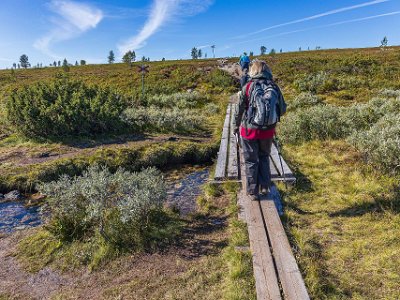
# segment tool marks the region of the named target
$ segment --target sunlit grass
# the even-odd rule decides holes
[[[398,179],[384,175],[365,165],[356,151],[342,141],[328,142],[311,142],[298,146],[285,146],[286,155],[297,170],[299,180],[297,186],[285,195],[287,225],[295,248],[297,258],[305,276],[307,286],[313,298],[318,299],[396,299],[400,297],[398,286],[400,286],[400,259],[399,255],[400,239],[399,235],[400,223],[400,200],[398,186]]]

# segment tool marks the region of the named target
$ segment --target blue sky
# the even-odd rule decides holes
[[[13,62],[18,62],[20,54],[27,54],[32,65],[39,63],[46,65],[55,60],[66,58],[71,62],[84,59],[91,63],[105,63],[109,50],[113,50],[118,60],[127,49],[135,50],[138,58],[144,55],[154,60],[186,58],[190,58],[190,49],[195,46],[200,48],[211,57],[211,44],[216,44],[216,56],[220,57],[238,55],[244,51],[253,51],[258,54],[261,45],[283,51],[295,51],[300,47],[313,49],[317,46],[324,48],[340,48],[378,46],[384,35],[388,37],[390,45],[400,45],[400,0],[342,0],[338,1],[304,0],[260,1],[216,0],[105,0],[71,1],[67,0],[0,0],[0,68],[10,67]]]

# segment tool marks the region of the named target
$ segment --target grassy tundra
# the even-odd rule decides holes
[[[315,299],[396,299],[400,297],[399,212],[400,205],[399,192],[400,122],[399,118],[400,62],[400,48],[390,48],[384,51],[377,49],[357,49],[296,52],[263,57],[270,65],[287,98],[289,112],[279,128],[286,158],[297,173],[298,181],[295,187],[287,191],[282,188],[285,205],[284,223],[311,296]],[[237,85],[230,77],[215,68],[215,61],[150,62],[151,71],[146,80],[148,97],[141,99],[139,74],[122,64],[95,66],[72,67],[67,80],[60,69],[22,70],[12,74],[8,71],[0,71],[0,102],[2,106],[0,124],[1,189],[19,188],[29,190],[39,182],[50,182],[63,174],[78,175],[90,165],[100,163],[115,171],[121,166],[132,172],[148,167],[165,167],[172,163],[192,163],[208,161],[215,155],[227,96],[237,90]],[[216,215],[227,217],[230,225],[204,237],[215,242],[215,255],[205,255],[198,264],[176,263],[185,265],[185,272],[170,274],[157,285],[151,285],[144,277],[125,285],[106,288],[101,296],[111,298],[124,295],[124,291],[136,292],[138,297],[157,298],[168,296],[182,299],[194,293],[201,299],[255,299],[248,253],[235,250],[235,246],[246,245],[245,229],[234,217],[235,188],[227,185],[221,192],[208,185],[199,201],[202,212],[184,226],[204,226],[203,220]],[[36,271],[47,265],[63,269],[67,265],[101,265],[108,246],[77,241],[73,246],[61,247],[54,236],[58,231],[42,231],[20,242],[17,254],[27,268]],[[99,105],[80,127],[75,129],[68,113],[61,121],[52,119],[58,106],[51,107],[39,123],[33,118],[28,95],[33,94],[52,94],[51,85],[81,86],[79,91],[93,95]],[[101,108],[106,104],[120,118],[110,119],[110,124],[123,122],[123,126],[108,126],[97,121],[103,119]],[[63,130],[52,129],[48,136],[40,136],[42,131],[36,128],[46,128],[55,121]],[[179,294],[170,294],[161,287],[183,286]],[[174,215],[168,215],[172,237],[176,231]],[[89,233],[101,231],[101,221],[90,227]],[[77,251],[85,254],[82,261],[72,259]],[[34,90],[13,91],[28,83]],[[18,120],[14,118],[20,111],[29,112]],[[34,84],[50,81],[44,89]],[[42,247],[33,248],[29,245],[43,245],[43,239],[49,241]],[[33,123],[29,126],[19,120],[28,120]],[[179,141],[168,141],[173,135]],[[209,290],[202,289],[201,285],[210,286]],[[97,85],[95,92],[91,91],[93,84]],[[42,102],[37,107],[47,107]]]

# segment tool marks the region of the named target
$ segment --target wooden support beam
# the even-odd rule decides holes
[[[280,159],[278,151],[275,144],[273,142],[271,149],[271,154],[270,156],[275,167],[279,174],[280,179],[282,182],[285,178],[287,182],[292,182],[296,181],[296,179],[293,173],[285,161],[282,157]]]
[[[217,180],[222,180],[226,178],[227,155],[228,150],[229,136],[230,119],[231,109],[231,105],[229,104],[227,108],[227,109],[222,135],[218,156],[216,169],[214,179]]]
[[[232,109],[231,110],[230,132],[229,152],[228,161],[228,179],[238,179],[239,177],[239,173],[238,154],[236,140],[236,138],[234,134],[234,127],[235,129],[234,120],[234,113],[236,106],[235,104],[231,104]]]
[[[270,200],[271,201],[260,201],[260,204],[268,235],[271,243],[272,251],[285,299],[290,300],[306,300],[310,299],[301,274],[293,254],[287,237],[276,208],[274,201]]]

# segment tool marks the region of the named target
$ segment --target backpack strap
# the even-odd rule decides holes
[[[251,86],[253,82],[251,80],[248,84],[247,82],[246,89],[246,93],[245,93],[247,98],[249,98],[250,94],[250,92]]]

